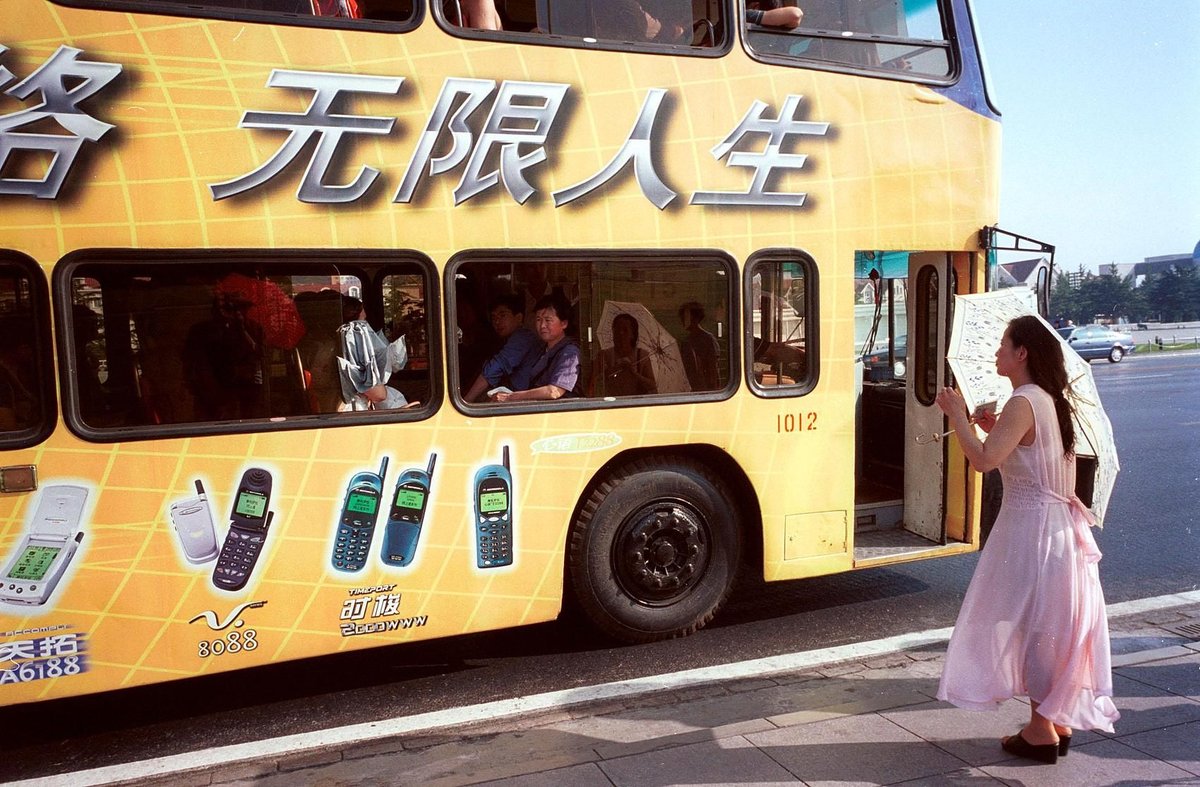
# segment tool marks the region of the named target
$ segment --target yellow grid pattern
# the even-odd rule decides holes
[[[743,262],[756,248],[795,246],[811,254],[820,268],[821,389],[802,399],[762,400],[744,390],[725,403],[469,419],[445,404],[435,418],[419,423],[99,445],[81,442],[61,427],[45,444],[5,456],[5,464],[36,463],[43,484],[77,481],[93,488],[80,552],[48,609],[0,607],[0,634],[63,623],[89,638],[89,673],[0,687],[0,705],[84,693],[348,649],[542,621],[558,613],[568,516],[598,467],[622,449],[663,444],[710,443],[732,454],[761,492],[767,577],[776,579],[849,567],[849,556],[806,568],[783,563],[783,519],[788,513],[853,509],[852,257],[856,249],[971,249],[977,229],[996,217],[999,135],[996,125],[915,85],[763,66],[736,50],[724,59],[670,58],[462,41],[447,36],[431,23],[404,36],[86,11],[33,0],[0,0],[7,68],[26,76],[63,43],[83,49],[86,59],[123,64],[122,86],[94,98],[90,110],[118,128],[85,150],[66,197],[57,201],[7,200],[0,247],[26,252],[49,270],[60,256],[79,248],[414,248],[441,264],[466,248],[720,248]],[[461,171],[423,180],[413,205],[390,202],[446,76],[570,83],[570,93],[548,161],[530,172],[539,194],[520,207],[499,187],[454,208],[452,192]],[[398,118],[393,134],[353,144],[347,181],[364,164],[383,172],[370,194],[350,207],[299,203],[295,171],[248,195],[214,203],[207,186],[251,171],[275,152],[283,134],[242,130],[237,124],[246,109],[301,111],[310,97],[264,86],[273,68],[404,76],[401,95],[357,101],[353,112]],[[407,569],[384,568],[376,554],[359,575],[340,575],[328,565],[335,523],[348,477],[392,457],[385,492],[404,468],[424,466],[432,450],[440,455],[417,562]],[[810,194],[803,210],[711,209],[686,205],[693,190],[744,190],[749,176],[709,154],[758,98],[777,109],[788,93],[800,93],[808,120],[832,123],[830,135],[801,141],[810,163],[778,186]],[[204,478],[221,537],[235,483],[250,466],[267,467],[275,478],[272,533],[247,589],[234,594],[213,588],[211,567],[185,563],[167,517],[168,506]],[[669,87],[670,102],[655,132],[663,154],[658,171],[680,195],[666,210],[653,209],[627,171],[602,192],[555,210],[549,195],[600,171],[625,139],[649,87]],[[471,485],[476,468],[498,461],[504,444],[511,445],[516,507],[514,567],[479,571],[474,566]],[[341,637],[338,614],[351,589],[390,584],[402,593],[401,616],[428,616],[428,625],[387,634]],[[200,659],[196,643],[218,634],[187,620],[207,609],[222,617],[241,602],[268,601],[242,617],[261,643],[256,651]],[[621,445],[587,454],[534,454],[530,445],[544,436],[589,432],[620,434]],[[37,494],[0,497],[0,552],[6,557],[23,534]],[[819,413],[817,431],[779,435],[775,417],[801,411]],[[0,114],[25,107],[0,96]]]

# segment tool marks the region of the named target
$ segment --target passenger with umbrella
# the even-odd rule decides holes
[[[999,515],[966,594],[949,646],[937,697],[969,710],[994,710],[1007,698],[1029,696],[1031,708],[1030,719],[1020,732],[1002,740],[1002,749],[1017,756],[1051,764],[1068,753],[1072,729],[1095,729],[1111,733],[1119,715],[1112,700],[1111,654],[1105,605],[1098,574],[1099,551],[1089,529],[1096,520],[1074,493],[1076,435],[1063,352],[1058,338],[1033,314],[1012,318],[995,353],[995,372],[1011,381],[1013,392],[998,418],[983,410],[974,420],[987,436],[983,441],[976,434],[963,397],[950,387],[940,391],[936,404],[945,413],[967,459],[978,472],[1000,468],[1005,492]]]
[[[612,346],[601,350],[597,357],[594,385],[596,395],[604,396],[626,396],[657,393],[657,385],[649,352],[638,344],[639,336],[639,324],[637,319],[626,311],[612,316],[611,328]]]
[[[341,383],[343,401],[347,410],[394,409],[410,406],[403,393],[387,384],[392,373],[403,369],[407,362],[407,350],[403,336],[390,343],[385,336],[372,328],[366,318],[365,308],[359,298],[343,297],[343,317],[346,321],[338,330],[340,352],[337,358]]]

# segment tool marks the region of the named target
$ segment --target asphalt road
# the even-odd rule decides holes
[[[0,709],[4,755],[3,777],[36,776],[383,718],[877,638],[951,625],[978,556],[965,556],[785,583],[744,582],[714,624],[690,638],[647,645],[614,647],[580,624],[557,622],[492,634],[372,650],[33,706]],[[1122,468],[1099,545],[1105,554],[1100,571],[1110,603],[1200,588],[1200,457],[1200,352],[1127,358],[1122,364],[1094,363],[1092,367],[1114,427]]]

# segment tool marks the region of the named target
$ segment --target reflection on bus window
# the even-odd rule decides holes
[[[916,77],[945,78],[951,74],[950,44],[938,0],[746,0],[746,43],[753,53],[773,60],[792,59],[799,65],[826,64]]]
[[[810,285],[811,274],[806,264],[796,261],[771,261],[758,262],[752,265],[747,305],[752,323],[753,346],[752,351],[753,378],[757,385],[766,388],[785,386],[810,386],[816,367],[809,362],[810,341],[816,341],[810,334],[816,324],[810,317],[814,311],[815,288]]]
[[[280,22],[293,22],[307,19],[344,20],[351,25],[358,21],[372,21],[404,23],[414,21],[414,0],[205,0],[199,3],[180,0],[119,0],[111,4],[146,12],[208,17],[229,17],[241,19]]]
[[[601,401],[723,390],[730,379],[730,334],[727,316],[731,276],[720,258],[645,259],[608,254],[598,260],[471,260],[456,268],[456,312],[460,393],[467,402],[516,402],[546,398],[589,398]]]
[[[721,3],[711,0],[443,0],[443,12],[447,20],[458,27],[545,35],[555,42],[570,43],[570,38],[592,43],[601,42],[698,47],[715,47],[722,41],[724,28]]]
[[[48,350],[38,341],[41,337],[35,322],[32,284],[27,275],[15,266],[0,262],[0,433],[25,431],[37,427],[42,419],[46,401],[39,370],[39,352],[44,358],[49,357]]]
[[[324,264],[223,265],[207,259],[193,264],[141,261],[80,264],[73,272],[72,348],[78,370],[78,415],[85,425],[95,429],[289,419],[348,410],[344,383],[349,365],[342,335],[347,304],[360,294],[371,307],[357,310],[370,318],[371,340],[384,348],[379,357],[386,360],[391,343],[413,350],[393,366],[406,371],[392,375],[385,364],[374,370],[385,376],[380,385],[393,386],[411,403],[429,400],[429,372],[423,305],[425,280],[414,264],[412,275],[385,276],[381,292],[369,288],[366,276]],[[416,342],[388,333],[399,329],[411,332]],[[415,330],[412,320],[423,321]]]

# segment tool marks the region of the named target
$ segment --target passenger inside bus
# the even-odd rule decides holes
[[[745,13],[746,21],[751,24],[788,29],[794,29],[800,26],[805,13],[798,6],[783,0],[747,0]]]
[[[391,342],[374,330],[366,319],[366,310],[361,300],[347,296],[342,299],[343,319],[347,321],[337,330],[340,344],[338,363],[344,408],[351,411],[397,409],[413,406],[399,390],[387,384],[393,372],[403,369],[407,362],[407,350],[402,336]]]
[[[693,391],[716,390],[720,387],[718,369],[719,343],[715,336],[704,328],[702,324],[706,316],[703,306],[698,301],[690,301],[681,305],[678,312],[679,318],[686,335],[680,343],[680,352],[687,377]]]
[[[297,346],[301,362],[309,413],[336,412],[341,401],[341,387],[337,361],[337,331],[342,323],[341,296],[338,291],[326,288],[318,292],[306,291],[297,294],[294,299],[298,311],[307,329]]]
[[[496,334],[505,342],[502,348],[482,365],[482,369],[463,397],[469,402],[480,401],[484,394],[498,387],[506,387],[513,392],[529,388],[529,372],[541,354],[544,346],[538,335],[524,325],[524,311],[523,300],[519,295],[505,294],[495,297],[489,313],[491,325]]]
[[[578,343],[566,334],[571,318],[571,307],[565,298],[558,294],[544,296],[536,305],[536,321],[538,337],[543,345],[541,352],[532,364],[518,370],[519,374],[528,374],[528,387],[519,391],[499,391],[489,398],[496,402],[509,402],[555,400],[567,396],[576,397],[581,395],[580,352]]]
[[[263,396],[264,371],[262,362],[263,332],[260,324],[246,317],[253,303],[235,293],[226,291],[214,293],[210,317],[192,326],[185,339],[183,349],[183,364],[186,386],[192,397],[195,417],[202,420],[236,420],[265,416]],[[153,369],[146,369],[147,376],[153,377]]]
[[[597,355],[594,370],[592,393],[599,396],[631,396],[657,393],[657,385],[649,353],[638,345],[639,325],[635,317],[627,313],[620,313],[613,318],[611,328],[613,347],[602,349]]]

